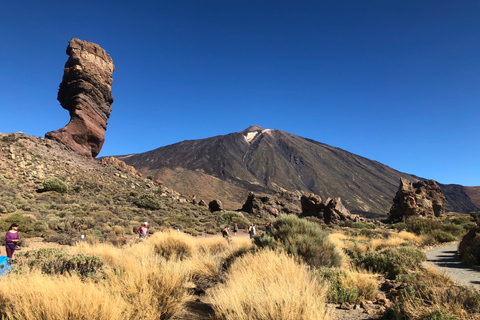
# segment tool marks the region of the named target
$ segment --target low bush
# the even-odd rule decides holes
[[[308,264],[314,267],[325,267],[340,266],[342,258],[335,246],[328,238],[328,233],[322,229],[319,225],[301,218],[295,215],[283,215],[276,220],[273,224],[273,230],[270,235],[275,241],[267,237],[255,239],[254,243],[261,247],[280,248],[291,254],[295,255],[301,258]]]
[[[161,209],[162,205],[160,201],[153,195],[148,194],[144,194],[135,200],[134,203],[137,206],[141,208],[149,209],[154,210]]]
[[[218,222],[223,225],[229,225],[233,226],[236,222],[239,228],[246,228],[250,225],[250,221],[240,212],[231,211],[227,211],[222,213],[221,213],[218,218]]]
[[[377,252],[369,252],[355,260],[354,261],[355,264],[373,272],[385,274],[388,279],[395,280],[400,275],[409,273],[409,271],[416,269],[420,263],[426,260],[426,256],[424,252],[414,247],[407,246],[409,247],[388,248]]]
[[[319,268],[318,273],[321,280],[327,283],[329,288],[327,298],[328,302],[339,304],[344,302],[355,303],[364,300],[370,300],[374,299],[376,292],[377,284],[372,275],[368,274],[356,273],[348,271],[330,268]]]
[[[37,269],[46,274],[76,274],[81,277],[89,277],[96,274],[101,271],[104,263],[101,258],[84,254],[70,255],[58,249],[41,249],[37,250],[33,250],[18,254],[17,259],[23,260],[22,266],[27,266],[31,269]]]
[[[43,181],[43,191],[55,191],[62,194],[66,193],[68,191],[68,187],[66,183],[60,179],[56,177],[52,177],[54,178],[49,178]]]

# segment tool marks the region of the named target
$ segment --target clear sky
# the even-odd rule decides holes
[[[97,43],[109,53],[115,64],[112,111],[101,156],[139,153],[185,140],[200,139],[241,131],[251,125],[280,130],[328,144],[385,164],[397,170],[446,183],[480,186],[480,1],[410,0],[345,0],[315,1],[251,0],[91,1],[23,0],[0,2],[0,133],[24,131],[28,135],[40,136],[67,125],[69,114],[55,100],[67,57],[65,50],[71,37]]]

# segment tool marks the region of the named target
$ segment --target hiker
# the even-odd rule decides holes
[[[270,221],[270,223],[266,224],[266,227],[265,225],[267,235],[272,233],[273,229],[273,225]]]
[[[12,258],[15,251],[18,245],[19,240],[18,225],[14,223],[13,223],[8,230],[6,234],[6,248],[7,256],[8,258]]]
[[[248,229],[250,237],[250,239],[254,239],[253,238],[255,234],[255,225],[253,224],[251,225],[250,225],[249,229]]]
[[[233,228],[234,236],[236,237],[238,231],[238,227],[236,223],[235,223]]]
[[[149,234],[148,225],[149,225],[146,221],[138,230],[137,233],[138,233],[140,238],[146,239]]]
[[[228,240],[228,232],[229,234],[228,228],[226,225],[225,227],[222,231],[222,236]]]

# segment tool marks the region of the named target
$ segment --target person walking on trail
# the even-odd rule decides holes
[[[270,223],[266,224],[266,233],[267,235],[272,233],[273,229],[273,225],[270,221]]]
[[[145,239],[148,237],[149,233],[148,225],[150,225],[146,222],[138,229],[137,233],[138,233],[140,238]]]
[[[253,238],[256,232],[255,227],[255,225],[253,224],[249,227],[248,232],[249,230],[250,239],[254,239]]]
[[[18,225],[14,223],[9,227],[9,228],[6,234],[6,248],[7,256],[8,258],[12,258],[14,253],[17,248],[19,240]]]
[[[229,239],[228,235],[229,233],[228,228],[226,225],[225,227],[222,231],[222,235],[226,240],[227,238],[227,242]]]
[[[236,223],[235,223],[233,228],[234,236],[236,237],[238,231],[238,227]]]

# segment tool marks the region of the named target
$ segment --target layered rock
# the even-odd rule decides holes
[[[413,182],[401,178],[399,188],[393,201],[394,202],[390,210],[389,217],[391,222],[401,221],[411,216],[418,216],[428,218],[438,217],[444,214],[445,197],[440,188],[434,180],[428,180]]]
[[[74,38],[70,40],[66,52],[70,56],[65,65],[63,79],[60,85],[57,98],[63,108],[69,111],[71,120],[64,128],[46,133],[45,137],[63,143],[81,155],[94,158],[99,154],[104,142],[104,138],[108,120],[111,112],[111,106],[113,99],[111,92],[112,78],[114,67],[111,57],[97,44]]]

